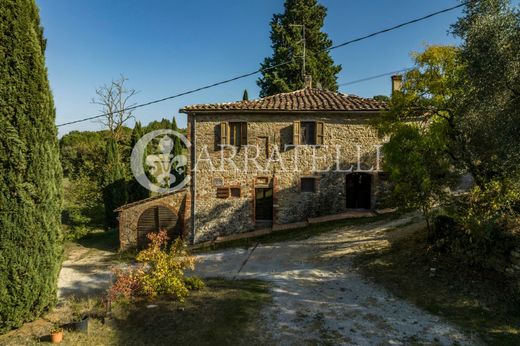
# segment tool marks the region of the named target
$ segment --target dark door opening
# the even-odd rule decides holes
[[[272,222],[273,218],[273,188],[255,188],[255,219],[257,223],[261,223]]]
[[[349,209],[371,209],[371,175],[364,173],[353,173],[346,176],[346,207]]]

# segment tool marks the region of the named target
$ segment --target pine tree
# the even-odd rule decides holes
[[[1,0],[0,5],[0,182],[0,334],[39,316],[56,301],[57,279],[62,257],[62,237],[60,227],[60,213],[62,196],[61,183],[61,171],[53,99],[49,86],[44,54],[46,44],[39,18],[39,12],[34,0]]]
[[[249,100],[248,92],[246,88],[243,93],[243,95],[242,100],[246,101]]]
[[[144,187],[131,175],[131,180],[129,184],[128,194],[129,202],[138,201],[150,197],[150,191]],[[136,144],[141,138],[143,134],[142,126],[140,122],[136,122],[133,130],[131,135],[130,152],[134,148]],[[147,156],[147,151],[145,147],[145,151],[143,154],[143,163]],[[145,174],[147,174],[148,170],[145,163]]]
[[[103,195],[105,210],[105,222],[107,227],[114,227],[117,223],[116,216],[114,210],[128,202],[128,192],[124,172],[124,168],[119,150],[118,143],[112,138],[107,139],[106,156],[106,161],[104,181],[104,188]]]
[[[270,37],[274,51],[272,57],[267,57],[261,65],[263,76],[256,82],[261,89],[259,96],[263,97],[284,92],[289,92],[303,88],[305,84],[302,73],[303,57],[303,39],[305,35],[305,74],[311,76],[314,83],[318,83],[325,89],[337,92],[337,75],[341,70],[341,65],[335,65],[327,50],[333,45],[326,33],[321,32],[326,14],[326,8],[318,4],[316,0],[286,0],[284,13],[274,15],[270,25],[271,29]],[[290,63],[277,66],[286,62]]]

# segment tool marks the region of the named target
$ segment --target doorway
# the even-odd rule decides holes
[[[257,224],[272,224],[273,216],[273,188],[255,188],[255,220]]]
[[[346,175],[346,209],[371,209],[371,175],[364,173],[354,173]]]
[[[154,206],[145,210],[140,216],[138,220],[137,235],[137,240],[138,248],[144,248],[149,244],[149,240],[146,235],[151,232],[157,232],[162,229],[166,230],[170,239],[174,239],[180,236],[180,230],[178,226],[178,219],[177,215],[167,208],[163,206]]]

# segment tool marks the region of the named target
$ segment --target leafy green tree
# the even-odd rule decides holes
[[[129,202],[138,201],[150,197],[150,191],[141,185],[135,178],[136,177],[131,176],[129,184]],[[143,135],[143,130],[140,122],[137,121],[132,132],[130,146],[130,150],[132,150]],[[143,155],[143,160],[145,160],[148,154],[145,147],[145,151]],[[145,166],[145,173],[149,172],[148,171]],[[131,164],[129,159],[129,165]]]
[[[107,227],[112,227],[117,224],[116,217],[114,210],[128,202],[128,195],[127,186],[125,178],[125,170],[124,165],[121,159],[120,153],[117,142],[112,137],[107,140],[106,155],[103,198],[105,209],[105,221]]]
[[[377,95],[372,98],[375,100],[384,102],[388,102],[390,101],[390,97],[385,95]]]
[[[247,89],[245,89],[243,93],[243,95],[242,100],[246,101],[249,100],[249,97]]]
[[[337,91],[337,75],[341,70],[341,65],[335,65],[328,51],[332,44],[326,33],[322,32],[327,10],[324,6],[318,4],[316,0],[285,0],[284,13],[274,15],[270,24],[271,28],[270,36],[274,53],[271,57],[267,57],[261,65],[262,71],[262,77],[256,82],[261,89],[259,96],[263,97],[284,92],[288,92],[304,88],[305,82],[302,73],[304,52],[303,47],[305,42],[305,74],[310,75],[315,83],[319,83],[323,88],[333,91]]]
[[[40,23],[39,12],[34,0],[2,0],[0,4],[0,173],[0,333],[39,316],[56,301],[57,279],[62,257],[62,237],[60,229],[60,214],[62,194],[61,183],[61,171],[53,99],[49,86],[44,54],[46,43]]]
[[[433,208],[438,205],[442,205],[447,197],[447,192],[461,173],[457,168],[457,159],[460,148],[455,123],[457,119],[457,105],[455,100],[461,92],[458,88],[457,83],[461,67],[457,60],[457,48],[448,46],[430,46],[422,54],[415,54],[416,66],[405,74],[402,89],[393,94],[389,106],[389,111],[384,114],[378,122],[378,128],[382,135],[389,135],[389,140],[383,147],[385,162],[385,168],[390,174],[390,178],[393,183],[392,196],[397,205],[408,208],[420,208],[430,226]]]
[[[482,0],[469,2],[465,9],[465,14],[454,26],[454,33],[463,40],[460,52],[460,60],[464,67],[464,76],[460,80],[460,88],[465,91],[459,99],[460,131],[466,144],[463,159],[472,169],[472,173],[481,187],[492,180],[516,180],[520,175],[520,105],[520,7],[513,8],[508,0]]]

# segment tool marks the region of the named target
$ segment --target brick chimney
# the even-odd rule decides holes
[[[400,91],[402,87],[402,75],[393,75],[391,76],[392,84],[392,94],[397,91]]]
[[[305,75],[305,81],[304,79],[305,84],[305,88],[312,88],[312,76],[310,75]]]

